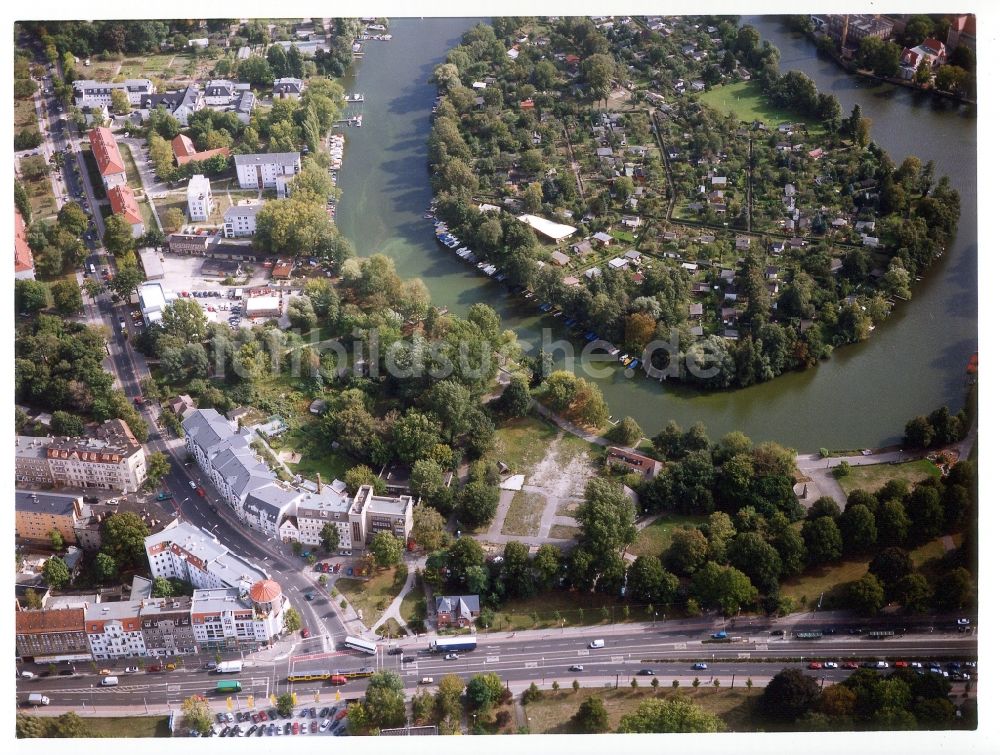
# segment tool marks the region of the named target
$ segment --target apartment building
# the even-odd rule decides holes
[[[137,492],[146,479],[145,451],[135,438],[127,424],[122,419],[113,419],[101,425],[89,437],[44,439],[21,437],[17,439],[15,473],[26,482],[41,469],[38,459],[43,448],[49,470],[48,483],[58,487],[90,488],[95,487],[132,493]]]
[[[186,596],[165,598],[145,598],[140,601],[139,613],[143,640],[148,654],[154,656],[169,656],[196,653],[198,650],[191,619],[192,599]]]
[[[18,485],[49,486],[53,483],[47,452],[47,448],[53,443],[54,439],[49,437],[15,436],[15,479]]]
[[[160,577],[181,579],[201,589],[227,588],[232,587],[247,590],[254,584],[269,577],[267,572],[230,552],[214,535],[193,525],[175,520],[160,532],[149,536],[144,541],[152,578]]]
[[[339,551],[343,554],[348,554],[352,551],[351,544],[351,532],[349,512],[354,499],[346,493],[346,484],[335,480],[331,486],[320,486],[318,492],[303,492],[297,504],[295,520],[296,538],[304,544],[316,546],[321,544],[320,532],[328,524],[333,524],[338,531],[340,547]]]
[[[201,650],[234,650],[242,648],[255,649],[274,641],[284,632],[284,617],[289,605],[288,600],[282,594],[280,586],[275,581],[263,580],[244,592],[236,588],[226,588],[195,590],[192,598],[191,619],[195,640]]]
[[[217,107],[234,105],[244,93],[250,92],[250,84],[225,80],[211,80],[205,85],[204,100],[205,105]]]
[[[111,106],[111,92],[117,89],[126,92],[131,105],[136,106],[140,105],[144,97],[155,94],[156,90],[155,85],[149,79],[131,79],[121,82],[100,82],[92,80],[77,80],[73,82],[74,99],[76,107],[81,108],[107,106]]]
[[[189,181],[187,192],[188,214],[191,221],[207,221],[213,210],[214,204],[210,179],[201,174],[195,174]]]
[[[246,189],[275,189],[280,196],[287,196],[287,182],[301,171],[301,157],[299,152],[288,152],[286,153],[275,153],[236,155],[234,158],[240,187]]]
[[[257,215],[264,206],[264,202],[255,200],[245,199],[227,209],[224,214],[224,234],[226,238],[243,238],[253,236],[256,231],[256,221]]]
[[[82,517],[82,497],[76,496],[24,490],[15,490],[15,536],[17,541],[45,544],[50,544],[52,531],[59,533],[67,545],[77,544],[76,526]]]
[[[197,84],[192,84],[185,89],[161,94],[146,94],[140,97],[138,107],[144,120],[148,119],[151,113],[158,108],[162,108],[176,119],[184,127],[188,126],[190,116],[203,108],[205,104]]]
[[[144,221],[133,191],[129,184],[121,184],[111,187],[107,193],[113,214],[120,216],[128,223],[131,228],[133,238],[140,238],[145,232]]]
[[[88,604],[85,609],[85,629],[93,658],[98,660],[147,656],[147,650],[142,630],[140,615],[141,601],[125,601],[121,602]]]
[[[88,136],[93,156],[97,164],[105,189],[109,190],[114,186],[127,184],[127,178],[124,163],[118,146],[110,129],[103,127],[97,127],[88,132]]]
[[[410,495],[392,496],[376,496],[371,485],[362,485],[354,497],[349,514],[352,547],[361,551],[374,535],[382,531],[388,531],[397,537],[406,540],[412,528],[412,519],[413,499]]]
[[[55,663],[65,661],[81,661],[90,660],[91,656],[90,647],[85,629],[85,613],[83,608],[62,608],[58,609],[23,610],[15,612],[15,644],[17,657],[22,661],[40,663]]]

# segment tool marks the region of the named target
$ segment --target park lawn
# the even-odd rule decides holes
[[[37,113],[34,103],[34,99],[29,97],[25,99],[14,99],[14,126],[16,131],[32,125],[38,126]]]
[[[490,460],[502,461],[508,465],[511,473],[529,475],[532,470],[544,457],[550,444],[558,434],[557,428],[534,416],[507,420],[498,427],[494,447],[488,455]]]
[[[394,639],[402,636],[406,633],[394,618],[390,618],[378,628],[377,633],[380,636],[387,639]]]
[[[385,610],[402,589],[407,577],[407,571],[405,566],[400,565],[394,569],[377,570],[370,579],[344,578],[338,579],[335,584],[336,590],[351,603],[355,610],[360,612],[364,624],[369,627],[379,619]]]
[[[179,209],[183,215],[185,224],[189,223],[187,215],[187,203],[186,198],[182,195],[175,195],[167,194],[166,196],[152,200],[159,217],[165,226],[164,228],[165,232],[172,232],[166,228],[165,221],[169,210],[173,208]]]
[[[168,65],[175,56],[171,54],[159,54],[141,58],[133,58],[124,60],[118,74],[127,78],[159,78],[173,76],[173,71]]]
[[[601,699],[607,711],[611,732],[616,730],[622,717],[634,711],[642,701],[654,698],[669,699],[675,697],[685,697],[693,701],[701,708],[722,718],[728,731],[754,731],[759,726],[752,716],[755,699],[764,691],[760,688],[748,688],[719,689],[704,687],[697,689],[658,689],[642,687],[636,690],[624,686],[618,689],[610,688],[582,688],[575,693],[571,688],[557,691],[543,690],[542,700],[524,705],[531,734],[571,733],[569,726],[570,719],[578,710],[581,702],[588,697],[595,696]],[[661,685],[669,686],[671,680],[661,679]]]
[[[144,224],[146,231],[157,229],[158,227],[152,203],[148,199],[144,199],[138,202],[139,207],[142,215]]]
[[[501,532],[506,535],[537,536],[542,514],[546,504],[546,498],[540,494],[517,491],[514,495],[502,528]]]
[[[579,537],[581,530],[580,528],[568,525],[559,524],[555,524],[550,527],[547,537],[561,539],[575,539]]]
[[[629,621],[645,622],[653,619],[653,614],[648,612],[648,606],[635,604],[627,606],[608,595],[570,590],[555,589],[524,598],[508,598],[494,613],[494,618],[491,628],[497,631],[511,631],[568,626],[591,626]]]
[[[123,142],[119,142],[119,147],[125,163],[126,173],[128,183],[133,190],[137,192],[141,192],[143,188],[140,176],[129,145]]]
[[[646,555],[660,557],[670,544],[673,530],[678,526],[688,524],[696,526],[708,522],[708,517],[704,515],[672,515],[661,517],[640,531],[637,540],[628,548],[628,552],[637,556]]]
[[[874,493],[890,480],[895,479],[902,479],[912,485],[923,480],[929,476],[937,478],[941,476],[941,470],[930,461],[925,458],[899,464],[880,464],[874,465],[852,466],[848,475],[838,480],[839,484],[846,494],[858,489]]]
[[[870,556],[857,559],[847,559],[834,565],[809,569],[799,576],[785,580],[781,586],[781,596],[791,598],[794,602],[796,611],[801,608],[814,609],[821,594],[825,594],[828,599],[831,593],[849,583],[858,580],[867,573]]]
[[[57,212],[56,200],[51,188],[51,184],[47,176],[34,180],[22,179],[22,183],[28,193],[32,216],[32,220],[45,219],[55,216]]]
[[[400,615],[408,621],[412,621],[416,617],[424,599],[424,591],[421,578],[417,576],[413,589],[405,595],[401,602],[400,609]],[[424,611],[424,616],[426,615],[426,611]]]
[[[88,736],[98,738],[137,738],[170,737],[169,720],[167,716],[104,717],[88,717],[82,718]],[[42,720],[54,723],[56,719],[46,718]]]
[[[804,123],[808,126],[816,125],[813,120],[793,111],[774,107],[770,105],[762,92],[760,83],[754,80],[713,87],[698,96],[701,102],[723,113],[732,113],[740,122],[751,123],[758,120],[764,122],[773,128],[785,122]]]

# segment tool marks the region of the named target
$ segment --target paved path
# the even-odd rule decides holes
[[[499,503],[496,513],[487,532],[482,537],[490,539],[498,538],[502,536],[502,528],[504,523],[516,491],[505,490],[501,490]]]
[[[610,441],[605,438],[595,435],[586,431],[552,411],[536,400],[532,399],[532,406],[540,415],[548,419],[564,430],[591,443],[602,446],[606,446],[610,445]]]
[[[407,579],[400,593],[396,596],[382,615],[371,627],[372,631],[376,631],[390,618],[395,619],[401,628],[406,632],[407,636],[415,636],[408,626],[408,620],[403,617],[400,611],[402,600],[415,587],[416,577],[416,569],[425,567],[426,557],[415,559],[407,559],[406,564],[408,572]]]

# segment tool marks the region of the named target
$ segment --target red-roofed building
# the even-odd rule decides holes
[[[25,610],[16,613],[16,652],[18,657],[26,661],[47,662],[71,658],[81,660],[90,659],[90,648],[85,630],[85,617],[83,608],[68,608],[49,610]]]
[[[183,134],[179,134],[171,142],[176,162],[180,166],[190,162],[196,162],[206,160],[219,155],[227,157],[231,154],[229,149],[225,147],[198,152],[195,147],[191,139]]]
[[[125,167],[119,148],[110,129],[105,127],[99,127],[89,131],[89,140],[93,154],[106,189],[110,189],[114,186],[127,183]]]
[[[114,215],[120,215],[131,225],[133,238],[138,238],[145,233],[143,218],[132,190],[127,184],[113,186],[108,192],[108,196]]]
[[[35,279],[33,256],[26,237],[26,225],[19,211],[15,208],[14,226],[15,232],[14,246],[15,250],[15,279]]]
[[[954,17],[948,32],[947,39],[947,45],[949,49],[954,49],[960,45],[968,47],[972,50],[976,50],[976,19],[975,15],[969,14],[961,14]]]

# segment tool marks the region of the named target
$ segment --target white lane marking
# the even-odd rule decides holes
[[[525,662],[524,667],[527,668],[537,668],[538,666],[538,662],[536,661],[528,661],[530,662]]]
[[[578,650],[577,653],[578,656],[588,656],[590,655],[590,651],[588,650]]]
[[[496,655],[492,656],[487,656],[486,661],[488,663],[498,663],[500,660],[500,656]]]
[[[609,662],[614,663],[622,663],[624,660],[624,656],[611,656]]]
[[[673,646],[675,650],[684,650],[688,647],[686,642],[680,642],[678,643],[674,643]]]

